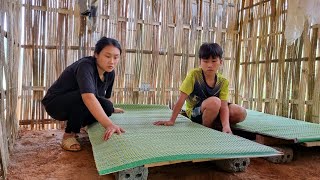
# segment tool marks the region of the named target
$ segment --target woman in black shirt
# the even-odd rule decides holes
[[[98,121],[106,130],[104,134],[104,140],[108,140],[112,135],[114,133],[120,134],[124,132],[122,128],[114,124],[109,117],[113,113],[124,113],[122,109],[113,107],[113,104],[110,100],[115,74],[114,70],[119,61],[122,50],[118,41],[111,38],[102,37],[95,46],[94,56],[85,57],[75,62],[66,68],[59,77],[48,90],[42,102],[47,112],[52,118],[63,121],[67,119],[67,124],[62,142],[62,148],[71,151],[77,151],[81,150],[80,143],[75,139],[76,134],[80,132],[80,128]]]

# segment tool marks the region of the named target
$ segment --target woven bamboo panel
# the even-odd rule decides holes
[[[287,0],[200,0],[118,0],[101,0],[93,1],[97,7],[97,18],[80,16],[81,6],[77,0],[36,0],[30,1],[10,0],[0,0],[0,87],[1,98],[0,109],[1,157],[5,168],[8,152],[18,129],[17,124],[26,129],[47,129],[63,127],[63,123],[54,121],[45,112],[40,102],[46,91],[66,67],[83,56],[92,55],[95,42],[102,36],[112,37],[119,40],[123,49],[121,60],[116,70],[117,76],[114,88],[113,99],[116,103],[160,104],[172,106],[179,94],[178,88],[189,70],[199,65],[198,48],[204,42],[216,42],[222,45],[224,52],[224,59],[221,71],[230,81],[230,100],[246,107],[264,112],[317,123],[320,123],[320,70],[319,25],[306,25],[302,35],[292,46],[287,46],[284,37],[284,29],[286,24]]]
[[[50,122],[50,118],[45,112],[40,102],[46,91],[66,67],[83,56],[92,55],[95,43],[102,35],[118,39],[122,46],[123,52],[121,59],[116,69],[117,76],[114,88],[113,99],[114,103],[164,104],[172,106],[179,95],[179,86],[189,70],[200,65],[197,53],[199,46],[204,42],[217,42],[223,46],[225,53],[224,67],[220,69],[226,76],[232,71],[235,57],[235,43],[236,33],[235,28],[237,12],[237,0],[205,1],[191,0],[193,1],[177,0],[163,1],[159,0],[133,1],[95,1],[97,8],[97,17],[86,17],[80,15],[81,5],[76,1],[35,0],[37,1],[27,1],[20,6],[25,17],[20,17],[25,22],[23,30],[24,37],[21,43],[23,60],[21,65],[23,76],[21,82],[21,95],[19,101],[19,109],[18,116],[21,124],[24,128],[35,129],[60,128],[63,124],[54,121]],[[233,87],[233,73],[231,73],[230,80]]]
[[[320,91],[319,86],[319,31],[317,26],[311,26],[306,23],[304,31],[301,37],[295,41],[293,45],[287,46],[284,37],[284,33],[286,21],[287,9],[286,9],[288,1],[284,0],[276,1],[246,1],[242,0],[239,16],[239,37],[240,41],[238,45],[237,54],[238,66],[236,66],[236,86],[235,90],[236,94],[236,102],[248,108],[272,114],[318,123],[320,122],[319,115],[319,107],[320,101],[319,97]]]

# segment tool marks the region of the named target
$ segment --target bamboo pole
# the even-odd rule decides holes
[[[308,82],[307,100],[312,100],[314,97],[315,81],[315,61],[317,45],[318,33],[318,28],[314,28],[313,30],[312,28],[311,42],[311,46],[309,51],[308,70]],[[306,113],[306,121],[311,122],[312,122],[313,110],[313,109],[312,105],[307,104]],[[315,100],[317,100],[316,98]],[[314,104],[316,104],[315,102]]]
[[[240,54],[241,48],[241,42],[240,40],[242,39],[243,19],[243,15],[245,0],[242,0],[241,4],[239,20],[236,21],[239,22],[240,22],[238,27],[239,27],[238,43],[237,50],[236,58],[235,73],[235,103],[238,104],[239,102],[239,82],[240,64],[240,58],[241,52]]]

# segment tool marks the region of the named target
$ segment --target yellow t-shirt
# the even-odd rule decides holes
[[[205,78],[201,68],[196,68],[192,70],[191,70],[186,77],[183,82],[179,90],[184,93],[188,95],[188,97],[186,101],[186,111],[188,118],[189,116],[190,119],[193,108],[197,106],[200,106],[203,101],[209,97],[213,96],[217,97],[222,100],[228,100],[229,92],[229,81],[219,73],[216,73],[215,79],[216,78],[215,84],[213,88],[209,87],[205,81]]]

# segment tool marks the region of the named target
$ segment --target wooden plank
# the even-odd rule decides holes
[[[143,166],[147,168],[152,167],[161,166],[174,164],[188,162],[196,163],[201,162],[213,161],[218,160],[223,160],[220,158],[215,159],[209,158],[205,159],[199,159],[189,160],[185,160],[169,161],[156,163],[148,164],[147,164]]]
[[[286,140],[273,137],[261,135],[260,134],[256,134],[256,142],[261,144],[268,145],[278,145],[289,144],[293,144],[294,142],[294,140]]]
[[[58,11],[59,15],[60,14],[70,15],[73,14],[73,11],[71,10],[66,9],[68,8],[59,8]]]
[[[190,162],[190,160],[182,161],[184,160],[179,160],[175,161],[171,161],[163,162],[148,164],[144,165],[144,167],[149,168],[150,167],[154,167],[168,165],[180,163],[186,162]]]
[[[221,158],[213,159],[209,159],[211,158],[207,159],[200,159],[192,160],[193,163],[204,162],[218,160],[223,160]]]
[[[188,162],[197,163],[212,161],[224,160],[228,160],[227,159],[219,158],[206,158],[204,159],[185,160],[181,160],[171,161],[162,162],[147,164],[143,166],[147,168],[153,167],[162,166],[175,164]]]
[[[306,142],[300,144],[307,147],[311,147],[320,146],[320,141],[316,141],[312,142]]]
[[[51,124],[53,122],[57,122],[56,120],[52,119],[40,119],[39,121],[38,119],[37,123],[44,124]],[[31,125],[35,123],[33,122],[37,122],[34,120],[19,120],[19,124],[20,126],[23,125]]]

